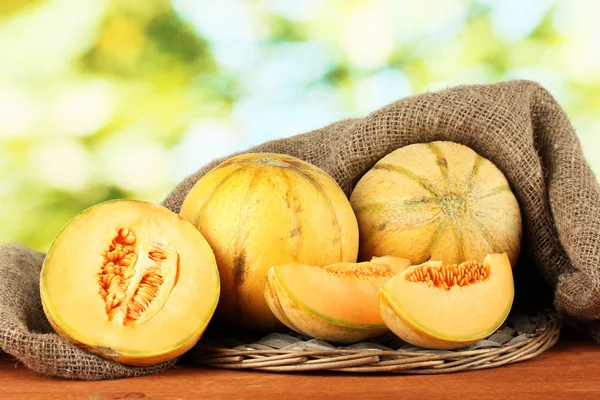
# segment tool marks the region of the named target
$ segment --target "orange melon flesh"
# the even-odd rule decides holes
[[[55,330],[63,337],[105,358],[131,365],[153,365],[179,356],[193,346],[200,338],[215,311],[219,296],[220,286],[215,257],[208,243],[194,226],[166,208],[146,202],[119,200],[102,203],[85,210],[66,225],[56,238],[47,256],[41,272],[40,290],[44,310]],[[176,255],[163,270],[164,284],[158,289],[156,297],[142,316],[128,325],[123,322],[124,312],[115,313],[111,321],[107,313],[105,301],[100,293],[99,272],[105,260],[107,246],[123,227],[135,233],[137,258],[137,280],[155,264],[149,257],[152,246],[161,243]]]
[[[265,297],[271,310],[279,320],[291,329],[320,339],[343,343],[353,342],[380,335],[387,331],[379,312],[378,303],[378,291],[386,281],[410,265],[409,260],[392,257],[379,257],[370,262],[356,263],[336,263],[324,267],[310,266],[294,263],[277,266],[269,270],[265,291]]]
[[[440,271],[441,262],[429,262],[408,268],[402,273],[391,279],[381,288],[380,295],[381,315],[386,324],[394,333],[407,342],[420,347],[436,349],[449,349],[465,347],[490,335],[500,327],[507,317],[512,306],[514,291],[512,269],[507,254],[488,254],[482,263],[472,263],[475,267],[479,266],[488,272],[488,276],[481,280],[472,279],[471,283],[466,283],[462,286],[455,284],[445,288],[441,279],[437,281],[438,287],[433,282],[415,281],[417,275],[413,272],[418,268],[426,267]],[[469,272],[468,262],[460,264]]]

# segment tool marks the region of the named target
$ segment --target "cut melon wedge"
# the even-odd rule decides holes
[[[488,254],[481,263],[470,261],[455,265],[443,266],[441,262],[428,262],[408,268],[382,286],[379,297],[381,317],[390,330],[405,341],[416,346],[432,349],[453,349],[465,347],[487,337],[493,333],[504,323],[511,309],[514,296],[514,285],[511,265],[507,254]]]
[[[376,257],[371,262],[353,263],[336,263],[323,267],[302,265],[295,263],[281,265],[273,267],[269,270],[265,289],[265,298],[270,309],[281,322],[294,331],[316,338],[339,343],[352,343],[381,335],[388,332],[379,312],[378,295],[381,286],[393,276],[407,268],[410,264],[409,260],[395,257]]]

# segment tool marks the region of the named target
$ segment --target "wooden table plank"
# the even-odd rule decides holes
[[[178,399],[187,398],[210,399],[320,399],[354,398],[449,399],[463,399],[476,398],[481,400],[502,398],[533,399],[600,399],[600,380],[596,374],[600,365],[600,346],[589,340],[571,338],[562,340],[553,348],[535,359],[521,363],[488,370],[465,372],[446,375],[423,376],[344,374],[322,373],[282,374],[247,371],[234,371],[193,367],[179,367],[154,376],[109,381],[93,382],[71,381],[40,376],[20,365],[7,355],[0,356],[0,399]]]

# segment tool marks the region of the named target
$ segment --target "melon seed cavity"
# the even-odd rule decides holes
[[[117,233],[103,255],[103,264],[98,274],[99,292],[105,304],[105,311],[109,321],[126,326],[136,326],[152,318],[163,306],[176,283],[179,269],[179,256],[173,245],[167,246],[159,240],[151,244],[148,249],[138,241],[133,231],[123,227]]]
[[[431,263],[426,263],[415,268],[406,274],[405,279],[411,282],[424,282],[431,287],[435,287],[447,290],[454,286],[462,287],[484,281],[490,277],[490,266],[474,261],[468,261],[458,264],[443,266],[431,265]]]
[[[351,278],[349,277],[358,278],[365,278],[388,277],[394,276],[395,272],[389,265],[364,262],[366,263],[338,263],[321,267],[329,273],[340,277]]]

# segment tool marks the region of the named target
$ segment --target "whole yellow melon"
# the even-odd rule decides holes
[[[441,261],[445,264],[454,264],[473,259],[481,262],[488,253],[506,253],[513,268],[521,251],[522,221],[519,205],[504,174],[491,162],[479,155],[469,147],[451,142],[434,142],[409,145],[396,150],[379,160],[359,181],[351,194],[350,201],[358,220],[360,233],[359,260],[369,260],[375,256],[391,255],[409,259],[414,265],[429,261]]]
[[[198,180],[183,202],[180,215],[196,226],[211,245],[216,257],[221,279],[222,293],[215,316],[216,322],[257,331],[267,331],[285,328],[268,307],[264,295],[267,273],[272,266],[295,262],[308,265],[323,266],[338,262],[356,262],[359,238],[357,221],[348,199],[336,182],[320,168],[291,156],[268,153],[254,153],[235,156],[217,166]]]

